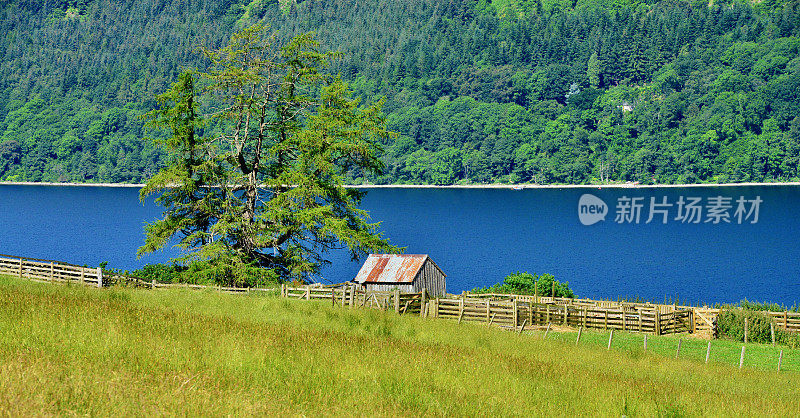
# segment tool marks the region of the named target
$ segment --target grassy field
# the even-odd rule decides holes
[[[745,344],[728,340],[712,340],[709,362],[729,365],[738,368],[739,364],[742,346],[745,346],[745,352],[744,367],[776,371],[780,350],[784,351],[781,365],[781,372],[795,372],[800,371],[800,350],[778,345],[774,347],[762,344]],[[672,336],[648,337],[648,352],[666,357],[675,358],[678,353],[681,359],[691,359],[702,365],[705,361],[708,340],[697,338],[691,335],[684,334]],[[634,355],[644,354],[643,339],[643,334],[615,332],[612,343],[612,349],[626,351]],[[583,331],[580,344],[594,346],[598,348],[607,349],[609,333],[600,331]],[[577,332],[550,332],[547,338],[575,344]],[[680,338],[682,340],[680,353],[676,352]],[[541,337],[545,333],[540,331],[532,333]]]
[[[606,416],[767,415],[798,416],[800,403],[797,395],[800,373],[737,368],[717,362],[707,365],[693,359],[677,359],[636,349],[636,334],[614,335],[620,348],[606,352],[607,333],[585,333],[580,347],[574,345],[574,334],[556,334],[544,341],[539,333],[520,335],[483,326],[398,316],[393,313],[332,308],[325,302],[284,300],[274,297],[219,294],[205,291],[171,290],[99,289],[38,284],[0,276],[0,415],[58,414],[63,415],[221,415],[270,414],[337,415],[599,415]]]

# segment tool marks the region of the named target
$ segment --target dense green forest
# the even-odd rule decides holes
[[[583,183],[606,181],[637,181],[647,183],[778,181],[800,179],[800,2],[769,0],[756,3],[736,1],[458,0],[181,0],[16,0],[0,4],[0,180],[95,182],[141,182],[163,165],[164,154],[143,138],[141,115],[155,106],[154,96],[166,89],[182,69],[208,65],[197,52],[197,45],[221,46],[234,30],[261,21],[285,37],[314,29],[324,48],[343,52],[329,70],[342,75],[366,104],[385,96],[388,127],[401,134],[384,145],[385,175],[373,179],[351,172],[352,182],[445,184],[500,182]]]

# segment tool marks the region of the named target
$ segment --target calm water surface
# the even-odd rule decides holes
[[[448,291],[455,292],[492,284],[510,272],[523,271],[554,274],[559,280],[567,280],[579,296],[598,298],[636,296],[658,301],[675,297],[695,303],[731,302],[743,299],[766,300],[792,305],[800,301],[800,217],[800,186],[756,186],[752,187],[597,189],[529,189],[518,191],[503,189],[371,189],[362,203],[393,244],[407,247],[406,253],[428,253],[448,276]],[[139,203],[136,188],[17,186],[2,185],[0,191],[0,253],[59,260],[94,266],[106,260],[111,268],[134,269],[148,263],[163,262],[178,253],[171,249],[136,259],[135,250],[144,242],[143,225],[156,219],[161,211],[151,202]],[[604,220],[587,227],[578,220],[578,200],[587,192],[606,202],[609,213]],[[341,252],[328,256],[334,263],[324,269],[322,281],[339,282],[353,278],[360,265]],[[639,223],[615,223],[616,207],[622,198],[643,198]],[[681,198],[701,197],[702,214],[699,224],[677,221],[677,201]],[[706,222],[711,197],[730,197],[729,223]],[[761,199],[758,223],[751,223],[753,216],[738,224],[735,213],[740,196],[748,200]],[[651,196],[660,204],[666,197],[668,221],[665,225],[660,214],[647,224]]]

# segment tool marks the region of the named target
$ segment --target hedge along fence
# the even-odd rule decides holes
[[[717,318],[720,335],[737,341],[761,343],[784,344],[794,347],[800,346],[800,335],[797,331],[800,327],[800,313],[792,312],[774,312],[743,309],[728,309],[722,309]]]

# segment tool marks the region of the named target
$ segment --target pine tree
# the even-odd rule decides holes
[[[214,198],[203,210],[209,209],[208,241],[200,243],[183,261],[194,275],[229,285],[252,285],[275,280],[305,279],[319,272],[326,252],[336,248],[347,248],[354,259],[373,251],[388,252],[400,251],[377,233],[377,224],[368,223],[368,214],[357,207],[364,193],[344,188],[344,175],[349,169],[379,176],[383,167],[379,159],[379,140],[389,137],[381,112],[382,101],[361,109],[344,82],[320,73],[334,54],[319,51],[318,44],[311,34],[298,35],[282,45],[276,35],[264,36],[265,28],[257,25],[234,34],[226,48],[202,50],[211,61],[209,72],[197,74],[216,105],[208,110],[209,123],[214,123],[221,136],[199,142],[207,146],[207,152],[196,162],[187,145],[194,113],[185,111],[193,107],[173,97],[174,92],[164,93],[177,105],[154,111],[155,115],[165,114],[168,126],[174,126],[178,147],[167,144],[175,162],[154,177],[161,188],[170,186],[166,179],[177,183],[174,190],[183,191],[189,179],[186,167],[208,167],[214,181],[207,181]],[[166,218],[153,225],[193,224],[194,212],[174,214],[175,200],[169,197]],[[148,241],[163,245],[178,229],[149,226]]]
[[[600,64],[596,51],[590,57],[588,62],[587,69],[587,75],[589,82],[590,86],[594,88],[598,88],[600,84]]]
[[[201,135],[206,122],[199,113],[200,104],[195,91],[195,72],[188,71],[181,74],[170,89],[156,98],[161,107],[144,115],[146,126],[152,130],[166,129],[172,135],[165,139],[153,139],[156,143],[164,148],[172,157],[168,165],[148,180],[146,186],[140,190],[140,198],[143,202],[150,195],[159,194],[155,201],[165,208],[164,218],[146,226],[147,237],[145,243],[138,251],[139,256],[163,248],[174,235],[181,235],[177,246],[190,251],[198,248],[213,240],[208,231],[214,219],[220,194],[219,190],[211,187],[219,177],[220,165],[206,154],[209,147],[209,139]]]

